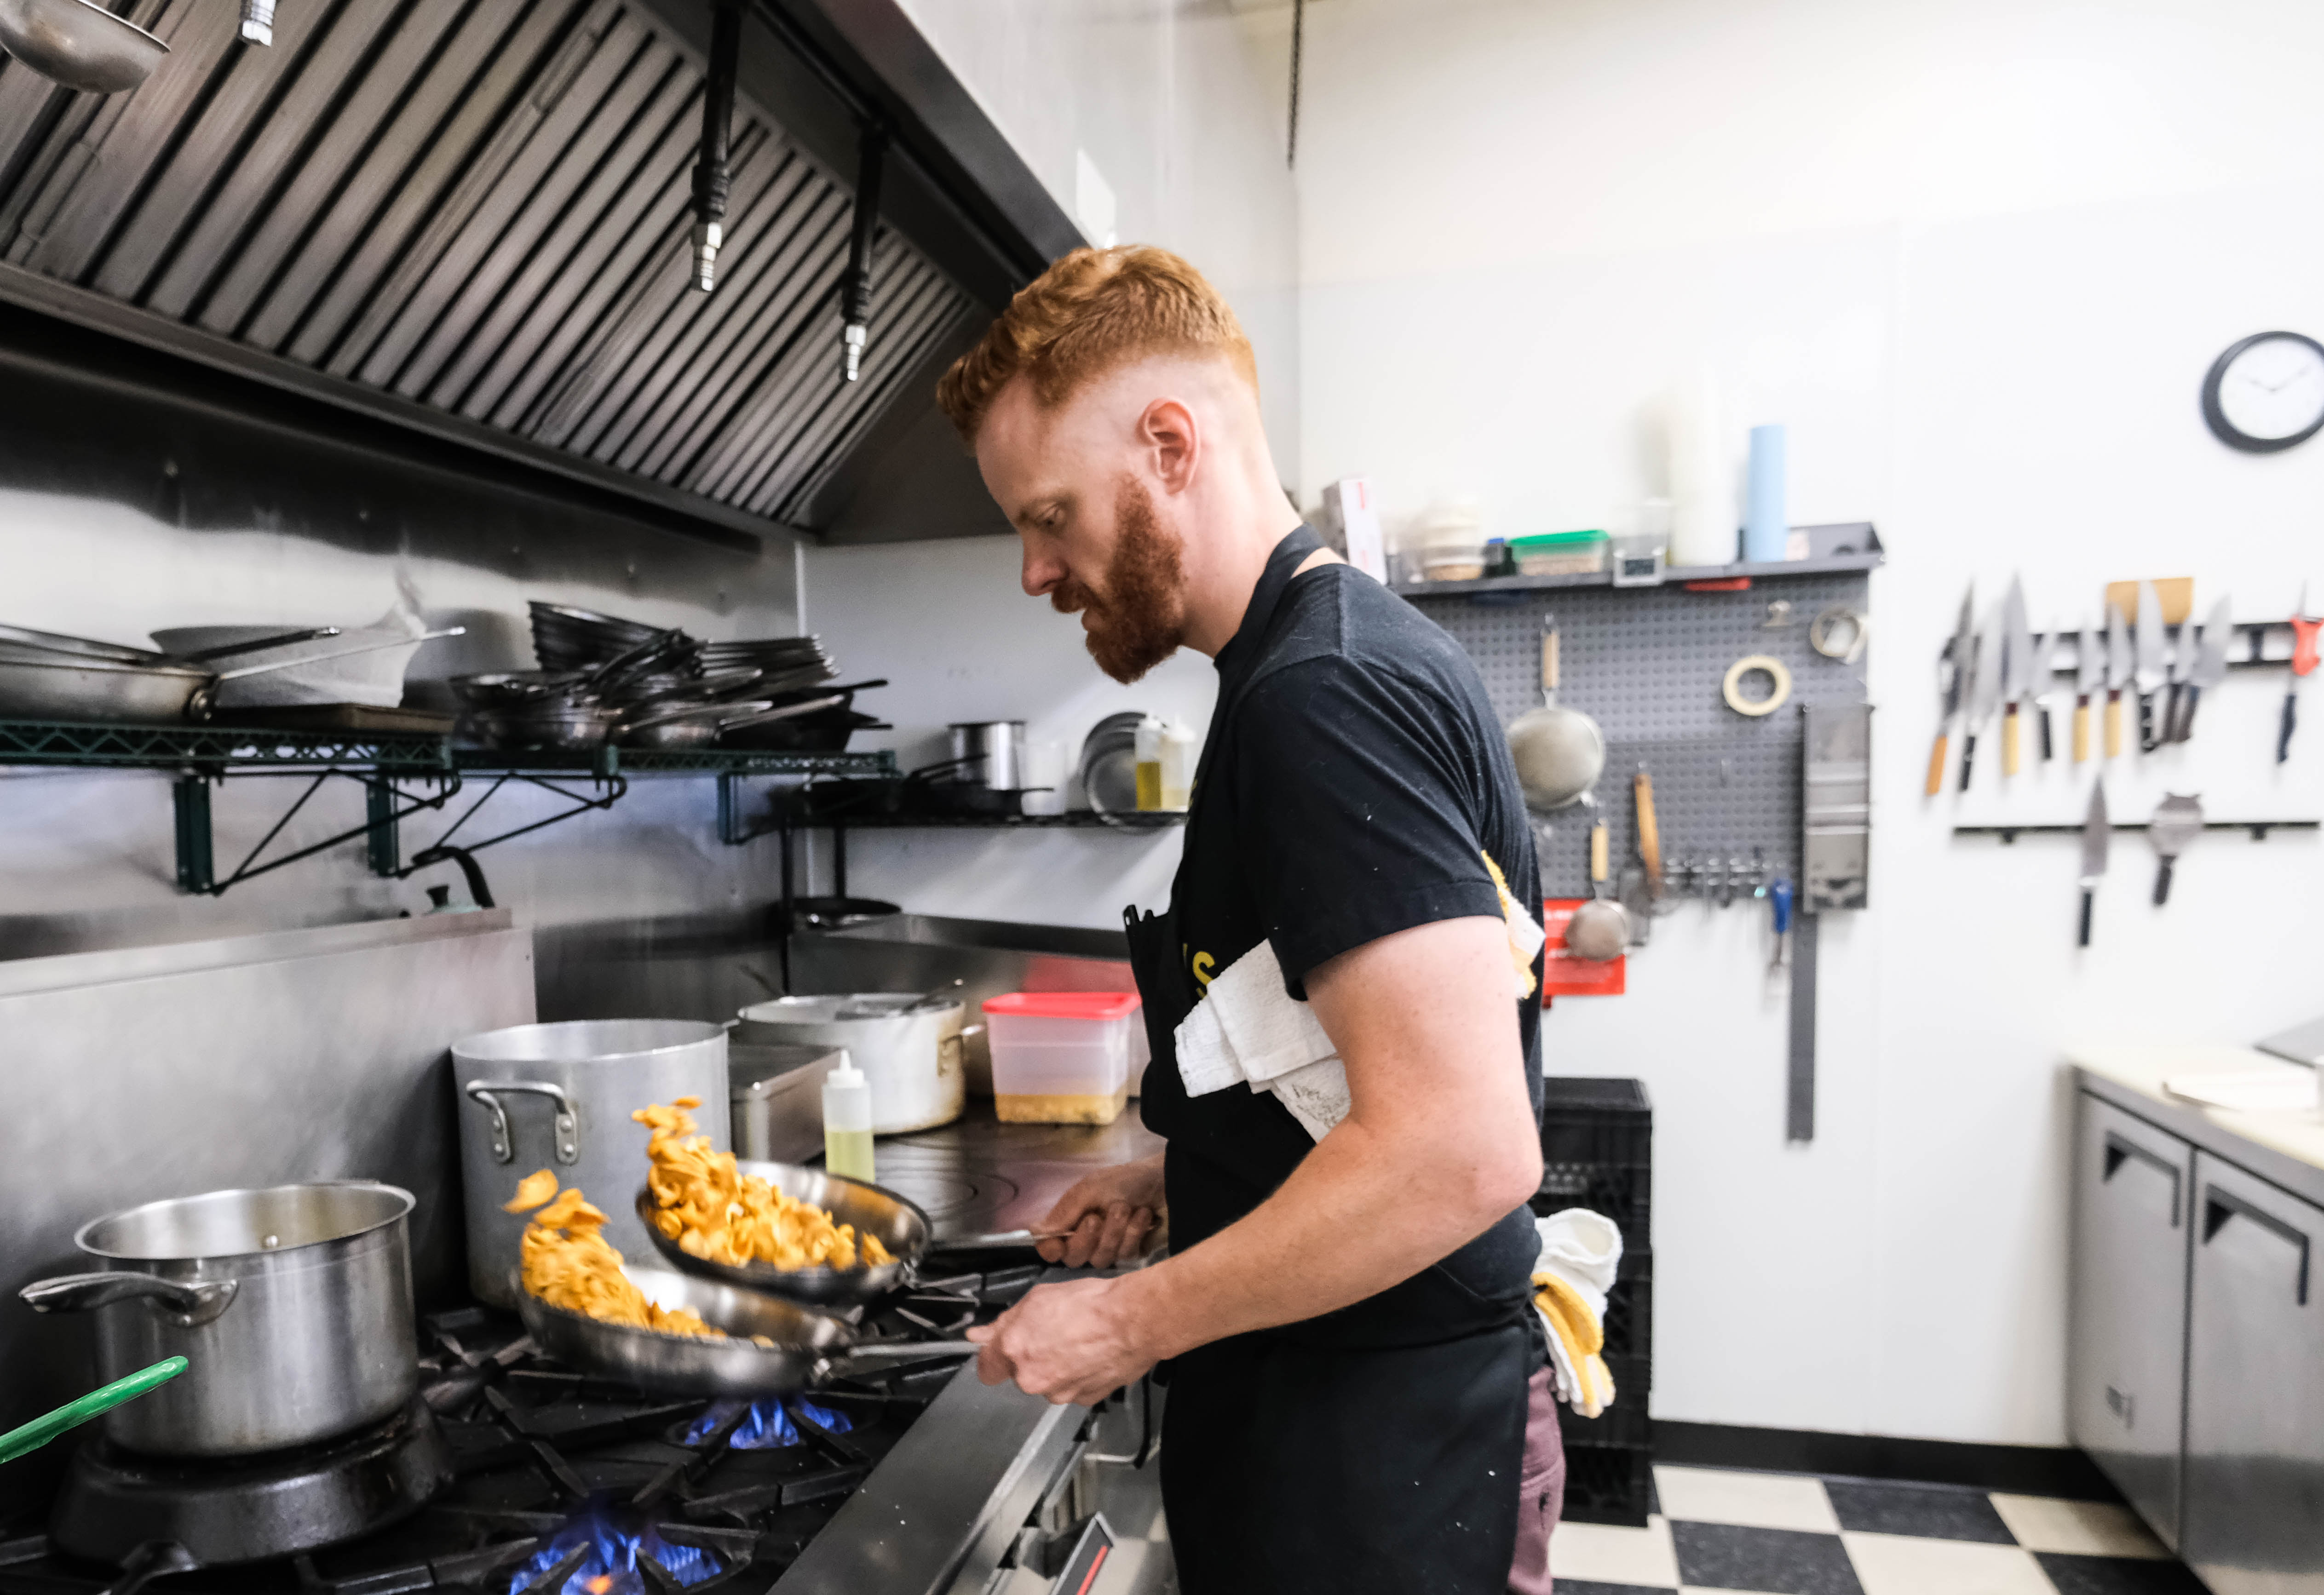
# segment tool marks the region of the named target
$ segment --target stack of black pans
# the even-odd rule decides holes
[[[536,601],[530,605],[539,671],[461,678],[452,684],[466,706],[464,729],[471,740],[496,748],[577,750],[610,740],[625,745],[664,748],[715,746],[786,751],[841,751],[856,730],[882,725],[877,717],[853,710],[853,693],[882,681],[827,686],[837,671],[816,638],[705,642],[684,632],[577,608]]]

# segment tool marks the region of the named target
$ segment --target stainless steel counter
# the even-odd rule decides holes
[[[1074,1182],[1098,1168],[1147,1157],[1162,1150],[1164,1139],[1145,1129],[1135,1101],[1111,1126],[1005,1124],[994,1118],[991,1098],[971,1096],[964,1118],[948,1126],[880,1139],[874,1155],[877,1182],[908,1196],[928,1211],[939,1240],[945,1235],[1037,1227],[1056,1202]]]
[[[1013,1386],[985,1387],[967,1364],[776,1584],[772,1595],[956,1595],[1049,1587],[1046,1576],[1014,1564],[1028,1543],[1028,1524],[1060,1525],[1101,1509],[1120,1542],[1087,1595],[1134,1595],[1169,1588],[1174,1570],[1160,1523],[1158,1459],[1150,1440],[1158,1430],[1159,1395],[1147,1390],[1097,1412],[1029,1397]],[[1033,1226],[1072,1183],[1094,1169],[1149,1156],[1163,1146],[1131,1110],[1109,1127],[1001,1124],[992,1115],[991,1099],[972,1097],[963,1120],[936,1129],[881,1139],[876,1150],[877,1180],[923,1203],[940,1235]],[[1056,1269],[1049,1277],[1062,1280],[1080,1272]]]

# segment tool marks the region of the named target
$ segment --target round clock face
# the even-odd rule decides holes
[[[2205,415],[2214,432],[2231,446],[2252,452],[2270,452],[2292,447],[2324,428],[2324,346],[2301,335],[2279,332],[2256,335],[2232,346],[2217,360],[2206,381],[2203,395]]]

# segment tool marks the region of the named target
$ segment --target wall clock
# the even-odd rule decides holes
[[[2202,386],[2201,403],[2206,422],[2223,443],[2245,452],[2267,453],[2291,448],[2324,429],[2324,345],[2296,332],[2269,331],[2247,337],[2227,348],[2211,365]]]

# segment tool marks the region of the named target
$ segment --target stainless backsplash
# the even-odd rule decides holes
[[[669,917],[544,927],[539,933],[540,1010],[544,1020],[629,1017],[724,1019],[750,1003],[783,994],[781,950],[769,911],[720,917]],[[1118,932],[899,914],[844,931],[799,935],[791,945],[792,986],[802,993],[849,991],[923,991],[960,982],[958,994],[972,1002],[1010,990],[1130,989],[1126,936]]]
[[[410,1222],[415,1286],[423,1303],[460,1295],[466,1263],[447,1046],[460,1037],[535,1019],[531,935],[498,910],[0,963],[0,1430],[10,1428],[94,1387],[86,1318],[38,1316],[14,1296],[32,1279],[86,1269],[70,1238],[87,1221],[145,1202],[210,1190],[341,1177],[377,1178],[410,1189],[419,1202]],[[13,1501],[42,1494],[70,1447],[51,1446],[0,1473],[0,1517]]]

